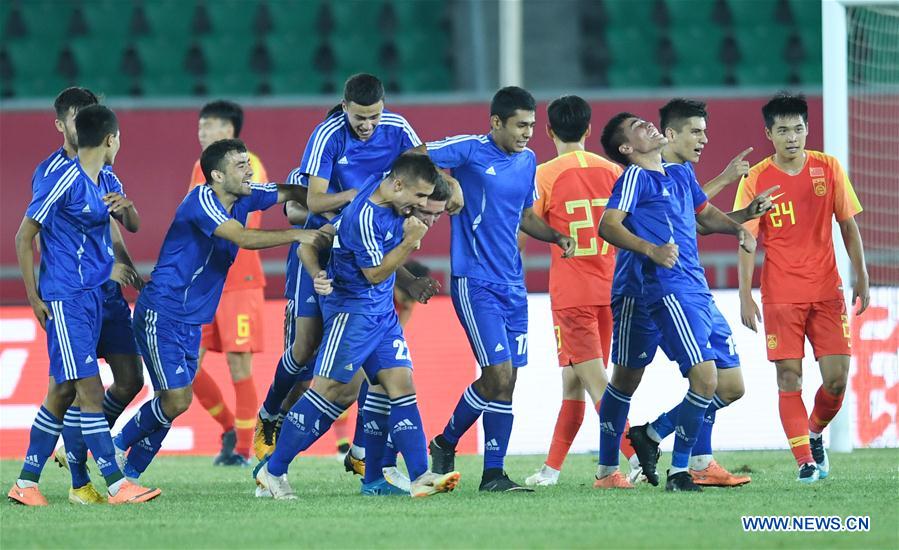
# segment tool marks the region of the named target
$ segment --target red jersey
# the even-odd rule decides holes
[[[535,212],[544,219],[549,226],[564,235],[570,235],[577,244],[577,250],[572,258],[564,259],[554,250],[551,259],[549,287],[553,310],[586,305],[609,305],[616,250],[598,236],[598,225],[615,183],[623,171],[620,166],[593,153],[575,150],[538,166],[536,173],[536,182],[539,196],[533,207]]]
[[[255,250],[238,249],[235,260],[228,272],[223,291],[258,288],[263,288],[266,283],[259,252]],[[254,173],[252,181],[258,183],[268,183],[268,177],[264,167],[258,157],[252,153],[248,153],[250,163]],[[202,172],[199,159],[194,166],[190,181],[189,190],[198,185],[205,183],[205,177]],[[257,211],[250,213],[247,219],[246,228],[258,229],[261,225],[262,212]]]
[[[744,225],[757,236],[761,235],[765,252],[761,277],[762,303],[806,303],[843,299],[842,286],[835,260],[832,232],[832,218],[844,221],[863,211],[851,183],[836,158],[817,151],[806,151],[807,159],[801,171],[795,175],[789,175],[776,166],[771,156],[753,167],[740,183],[733,208],[740,209],[749,204],[756,195],[776,185],[781,188],[773,194],[774,208],[762,217]]]

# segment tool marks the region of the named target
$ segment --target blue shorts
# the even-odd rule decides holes
[[[102,319],[102,326],[96,352],[98,356],[106,358],[111,355],[119,354],[126,355],[137,355],[138,353],[133,330],[131,310],[123,295],[119,284],[110,280],[101,287],[103,292]]]
[[[613,321],[613,338],[611,350],[611,359],[614,364],[633,369],[642,369],[652,362],[657,350],[662,343],[660,333],[650,315],[647,307],[642,298],[627,296],[613,296],[611,302]]]
[[[138,300],[134,313],[134,327],[138,348],[148,370],[155,391],[179,389],[191,385],[197,371],[198,355],[201,336],[201,325],[188,324],[168,317],[161,316],[155,311],[147,308]]]
[[[412,368],[410,353],[395,311],[376,315],[340,312],[329,313],[324,323],[322,343],[319,349],[314,374],[343,383],[348,383],[359,369],[363,368],[370,383],[377,384],[377,375],[380,370],[398,367]]]
[[[683,375],[686,376],[691,367],[705,361],[715,361],[717,368],[731,368],[739,365],[739,358],[736,352],[730,328],[718,310],[709,294],[672,294],[665,295],[661,300],[650,305],[651,315],[662,336],[663,346],[668,356],[677,362]]]
[[[50,368],[50,374],[58,384],[99,375],[97,356],[97,346],[102,324],[102,291],[99,287],[84,291],[76,297],[58,301],[51,300],[46,302],[52,316],[46,323],[47,342]]]
[[[285,307],[284,322],[284,351],[289,352],[293,347],[296,337],[296,310],[294,300],[289,299]],[[305,365],[301,365],[294,368],[300,369],[298,376],[298,381],[308,381],[312,379],[314,374],[314,364],[308,363]]]
[[[527,363],[528,313],[527,292],[524,285],[501,284],[465,277],[453,277],[451,292],[455,311],[467,335],[472,349],[480,367],[500,364],[510,360],[514,368],[524,367]]]
[[[301,266],[296,285],[296,291],[294,299],[296,317],[323,317],[321,306],[321,296],[314,291],[313,283],[313,279]]]

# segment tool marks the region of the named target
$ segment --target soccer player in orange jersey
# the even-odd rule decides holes
[[[247,465],[249,459],[258,404],[252,373],[252,354],[263,351],[263,312],[265,279],[258,251],[240,248],[227,276],[223,293],[213,322],[203,327],[198,363],[201,367],[206,350],[225,353],[235,391],[236,405],[233,413],[224,402],[222,394],[212,375],[200,367],[193,383],[193,391],[200,403],[222,427],[222,449],[213,462],[217,465]],[[243,112],[240,106],[230,101],[212,101],[200,110],[198,137],[202,150],[215,141],[239,137],[243,121]],[[268,176],[259,158],[254,153],[248,153],[255,183],[268,182]],[[206,182],[198,160],[191,176],[190,189]],[[261,223],[261,212],[252,212],[247,219],[247,228],[258,229]]]
[[[611,344],[612,318],[610,307],[610,292],[616,250],[597,236],[597,227],[606,202],[622,169],[618,165],[585,150],[585,142],[590,133],[591,110],[587,102],[577,96],[564,96],[549,103],[547,133],[554,143],[559,156],[537,167],[536,184],[539,195],[533,209],[549,226],[563,234],[569,234],[577,243],[577,250],[572,258],[564,259],[558,255],[552,255],[550,271],[550,297],[563,385],[562,401],[547,459],[538,471],[525,480],[527,486],[555,485],[571,445],[583,421],[585,409],[585,389],[596,411],[608,381],[604,363]],[[626,440],[622,449],[629,460],[635,453]],[[635,459],[631,467],[635,479],[639,474],[639,464]]]
[[[849,321],[840,278],[836,266],[832,236],[832,219],[836,217],[852,267],[853,304],[858,303],[857,316],[868,307],[869,289],[862,242],[854,217],[862,208],[847,176],[837,159],[821,152],[806,150],[808,110],[804,97],[780,93],[762,108],[767,137],[774,146],[775,154],[754,166],[740,184],[735,202],[737,208],[747,204],[758,190],[779,184],[781,193],[772,197],[775,207],[760,219],[746,224],[748,229],[761,235],[766,251],[762,269],[761,284],[764,326],[768,358],[776,367],[781,422],[799,468],[798,481],[810,483],[829,475],[829,464],[822,438],[822,431],[840,410],[849,372],[850,346]],[[762,317],[751,294],[754,254],[741,251],[739,278],[742,323],[755,332]],[[801,397],[803,344],[806,336],[810,341],[824,381],[816,395],[810,417]]]

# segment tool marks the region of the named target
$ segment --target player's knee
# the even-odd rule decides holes
[[[192,401],[193,393],[189,387],[168,391],[164,391],[161,396],[163,411],[170,419],[174,419],[187,411]]]
[[[690,390],[705,397],[711,398],[715,393],[717,388],[717,371],[714,366],[714,363],[708,361],[693,366],[689,373]]]
[[[728,404],[735,402],[744,396],[745,392],[745,388],[742,377],[719,377],[716,392],[719,398]]]
[[[802,378],[800,374],[790,369],[786,369],[778,368],[777,377],[778,389],[783,392],[790,392],[801,391],[802,385]]]
[[[823,380],[823,386],[825,390],[829,393],[833,395],[841,395],[845,392],[847,383],[846,378],[840,377],[835,379],[827,380]]]
[[[615,365],[612,376],[611,384],[619,391],[627,395],[633,395],[638,387],[643,375],[644,369],[632,369],[619,365]]]
[[[76,397],[76,392],[74,383],[70,382],[66,382],[61,384],[51,383],[44,406],[54,414],[59,412],[64,414],[65,410],[73,403]]]

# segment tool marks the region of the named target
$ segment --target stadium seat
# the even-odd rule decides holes
[[[672,86],[685,87],[718,86],[725,86],[726,71],[723,65],[719,62],[692,62],[688,60],[684,62],[679,62],[670,69],[669,75]]]
[[[323,4],[322,0],[305,0],[301,1],[289,0],[269,0],[267,4],[273,26],[271,33],[279,36],[314,34],[323,34],[318,25],[319,14]]]
[[[151,35],[176,41],[183,45],[190,41],[193,37],[192,24],[193,13],[197,3],[197,0],[147,0],[142,3],[144,14],[149,25]]]
[[[607,73],[610,87],[617,88],[639,88],[660,86],[662,74],[657,63],[648,63],[644,64],[636,63],[623,63],[610,66]]]
[[[728,6],[730,13],[731,26],[738,30],[746,26],[769,25],[780,25],[777,16],[777,6],[778,0],[728,0]]]
[[[656,32],[649,26],[632,26],[612,27],[607,30],[606,41],[610,51],[613,63],[617,62],[642,65],[647,64],[657,65],[658,44]]]
[[[449,91],[453,89],[452,76],[447,68],[442,63],[433,63],[414,71],[400,71],[396,73],[395,78],[399,86],[401,93],[429,93]]]
[[[13,70],[14,78],[18,81],[25,79],[38,78],[55,74],[59,51],[55,46],[46,44],[43,40],[36,38],[26,40],[11,42],[4,45]]]
[[[392,44],[396,49],[398,60],[398,69],[403,72],[413,72],[426,71],[432,65],[437,65],[445,68],[443,58],[446,51],[452,47],[442,35],[424,35],[416,33],[398,33],[393,39]]]
[[[377,35],[377,30],[380,26],[385,6],[383,0],[339,0],[328,3],[329,9],[333,17],[335,25],[334,34],[339,40],[352,35],[361,38],[363,34],[371,39]]]
[[[823,81],[823,69],[821,61],[813,62],[809,62],[807,61],[799,66],[799,75],[800,81],[803,85],[812,86],[821,86]]]
[[[785,49],[789,39],[789,34],[782,29],[766,25],[748,26],[738,29],[734,36],[736,40],[740,56],[739,65],[753,65],[757,66],[766,64],[775,65],[785,65],[784,56]]]
[[[652,24],[656,18],[656,9],[655,2],[646,0],[642,1],[624,0],[604,0],[603,4],[609,19],[607,30],[639,27],[644,28]]]
[[[244,0],[209,0],[204,4],[211,27],[210,32],[214,34],[229,34],[248,37],[253,31],[253,25],[258,6],[258,2],[248,2]]]
[[[18,78],[13,82],[14,97],[29,98],[54,98],[62,89],[75,84],[75,83],[55,73],[47,73],[22,79]]]
[[[207,76],[205,80],[205,89],[206,95],[213,96],[251,96],[259,94],[261,82],[260,77],[252,72],[248,71],[235,72],[228,74],[212,74]]]
[[[272,63],[271,72],[272,76],[283,75],[286,79],[286,75],[306,74],[314,71],[314,65],[315,53],[319,46],[317,37],[306,34],[286,35],[270,35],[266,39],[267,50]]]
[[[772,63],[767,62],[759,63],[742,63],[734,68],[734,74],[737,84],[741,86],[782,86],[787,85],[790,81],[791,70],[789,66],[779,60]]]
[[[81,2],[80,7],[81,13],[88,30],[88,35],[99,36],[119,41],[130,35],[133,12],[132,3],[119,0],[90,0]]]
[[[335,70],[337,79],[341,81],[353,74],[363,72],[378,74],[382,73],[383,66],[380,59],[381,42],[376,33],[372,35],[361,35],[335,36],[327,43],[334,54],[336,63]]]
[[[311,69],[300,72],[284,73],[272,74],[269,78],[270,89],[273,94],[288,95],[315,95],[324,93],[326,91],[327,79],[319,73]]]
[[[124,75],[119,72],[112,75],[113,76],[94,75],[83,77],[79,76],[77,83],[81,86],[87,87],[99,96],[102,95],[104,98],[130,96],[133,90],[134,85],[131,78]]]
[[[675,34],[685,27],[696,27],[713,28],[715,24],[713,16],[715,7],[715,2],[711,0],[663,0],[668,9],[671,33]]]
[[[78,71],[78,78],[92,76],[110,76],[123,73],[122,68],[122,60],[124,49],[121,45],[101,35],[96,35],[80,37],[70,42],[69,48],[73,55]]]
[[[794,21],[802,33],[808,32],[819,35],[821,34],[821,20],[822,16],[821,3],[819,0],[788,0]]]
[[[676,54],[677,64],[684,66],[688,64],[720,64],[720,54],[723,32],[717,25],[708,25],[701,26],[684,27],[680,29],[672,29],[669,36]]]
[[[397,27],[396,31],[397,35],[413,32],[429,33],[433,31],[440,31],[445,17],[446,4],[441,0],[392,0],[387,3],[396,17]]]
[[[42,39],[51,41],[55,44],[61,43],[67,38],[73,11],[76,3],[58,0],[28,0],[19,3],[23,20],[29,37],[35,39]]]
[[[194,95],[195,81],[192,76],[186,75],[158,74],[154,76],[150,76],[145,74],[141,80],[140,87],[143,96],[169,96],[180,97]]]
[[[166,90],[189,90],[192,85],[192,78],[185,69],[186,48],[181,44],[172,42],[163,38],[151,37],[143,37],[134,42],[134,47],[141,65],[141,80],[143,89],[151,88]],[[178,85],[168,83],[169,80],[179,81]],[[157,81],[161,82],[154,88],[153,82]]]
[[[242,35],[238,34],[224,33],[225,34],[207,35],[198,40],[199,45],[202,52],[206,70],[205,74],[210,76],[236,74],[244,72],[252,73],[250,61],[253,45],[251,41],[252,35],[248,34]]]

